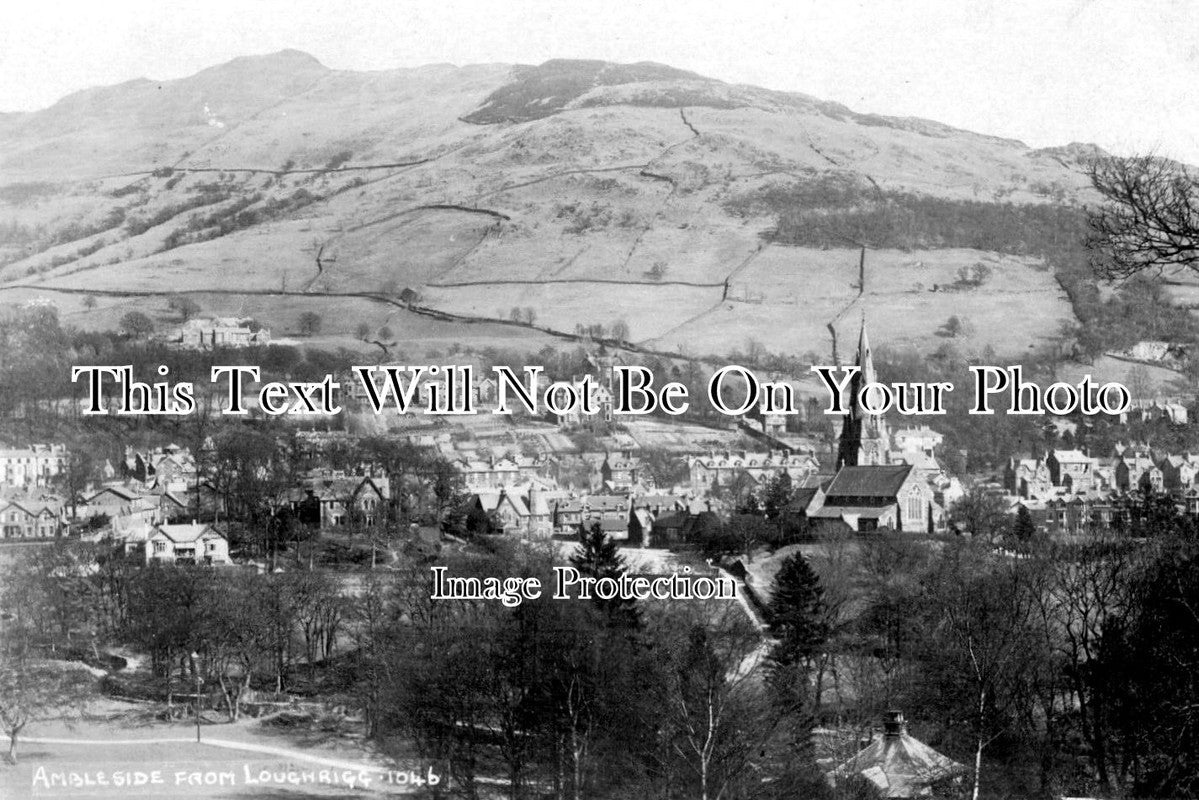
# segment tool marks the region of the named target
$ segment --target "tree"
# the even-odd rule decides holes
[[[360,340],[366,340],[370,333],[370,326],[364,322],[358,325],[356,329],[356,337]]]
[[[983,755],[988,746],[1031,716],[1023,702],[1029,696],[1028,685],[1042,661],[1036,657],[1034,623],[1038,600],[1021,579],[1020,561],[994,561],[987,549],[968,542],[949,546],[942,551],[934,574],[928,580],[925,608],[930,612],[924,637],[923,684],[931,692],[925,707],[942,709],[943,717],[969,737],[974,752],[972,800],[978,800],[982,785]]]
[[[708,601],[666,608],[666,613],[651,620],[651,635],[659,662],[657,669],[660,675],[659,741],[665,746],[663,781],[676,790],[666,795],[711,800],[748,796],[765,781],[760,768],[777,758],[794,759],[796,750],[791,741],[779,742],[780,726],[794,710],[779,702],[762,681],[762,662],[754,656],[762,644],[758,632],[751,626],[735,603],[720,603]]]
[[[795,553],[785,559],[775,579],[767,616],[771,632],[777,641],[771,648],[768,657],[772,685],[781,703],[794,711],[819,706],[821,686],[819,680],[813,693],[809,687],[812,668],[829,635],[829,630],[822,588],[818,577],[801,553]]]
[[[83,302],[84,307],[89,310],[93,309],[97,306],[97,301],[94,295],[89,294],[84,297]]]
[[[306,311],[301,314],[298,320],[298,329],[301,335],[308,336],[313,336],[320,333],[322,326],[322,319],[320,315],[313,311]]]
[[[1199,682],[1199,556],[1192,542],[1171,542],[1133,583],[1136,601],[1118,616],[1106,621],[1099,650],[1100,658],[1091,678],[1107,694],[1106,721],[1120,731],[1111,744],[1117,744],[1124,763],[1118,773],[1128,781],[1128,795],[1142,797],[1194,797],[1199,791]]]
[[[197,314],[201,310],[199,304],[193,299],[187,296],[179,295],[173,295],[168,302],[168,308],[178,313],[182,321],[186,322]]]
[[[144,313],[136,311],[131,311],[122,316],[119,322],[119,326],[122,332],[134,339],[140,339],[145,337],[152,333],[154,329],[154,324],[150,318]]]
[[[598,579],[607,578],[617,580],[627,571],[627,566],[615,541],[605,534],[599,522],[594,522],[589,529],[580,526],[578,547],[569,562],[583,576]],[[638,615],[634,599],[616,596],[608,600],[595,596],[592,603],[607,614],[610,621],[631,625],[638,624]]]
[[[760,491],[758,497],[758,502],[766,518],[776,523],[781,530],[783,518],[795,494],[792,480],[789,474],[785,472],[780,472],[768,481]]]
[[[391,328],[387,326],[381,326],[377,332],[380,340],[386,342],[394,339],[394,334]]]
[[[785,559],[776,576],[768,611],[768,618],[771,631],[778,641],[771,651],[771,662],[779,668],[800,666],[807,667],[827,638],[829,633],[824,613],[823,591],[818,577],[801,553],[794,553]]]
[[[9,759],[13,764],[17,763],[17,748],[20,735],[30,721],[79,705],[89,690],[92,680],[89,674],[81,670],[37,663],[24,648],[10,646],[0,657],[0,728],[9,739]]]
[[[1152,398],[1156,387],[1148,370],[1144,365],[1138,364],[1129,369],[1125,377],[1124,384],[1134,399],[1143,399]]]
[[[951,525],[961,532],[989,540],[1001,538],[1007,531],[1010,523],[1007,507],[1002,497],[988,491],[983,486],[976,486],[954,504],[949,515]]]
[[[1013,528],[1013,535],[1018,541],[1027,542],[1032,539],[1035,534],[1037,529],[1029,510],[1025,505],[1021,504],[1018,507],[1016,518]]]
[[[1092,250],[1091,263],[1096,275],[1109,280],[1124,279],[1148,270],[1161,270],[1178,266],[1199,271],[1199,185],[1193,172],[1184,165],[1161,157],[1145,156],[1096,158],[1088,166],[1088,175],[1094,188],[1106,200],[1103,205],[1088,210],[1088,246]]]
[[[956,315],[951,315],[941,328],[940,333],[949,338],[955,338],[970,335],[972,327],[968,321]]]
[[[628,323],[621,319],[613,323],[610,329],[612,338],[618,342],[627,342],[630,336],[630,329]]]

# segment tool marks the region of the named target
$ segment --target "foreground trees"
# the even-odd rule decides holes
[[[412,568],[380,608],[384,619],[370,653],[379,662],[365,671],[376,684],[382,738],[390,732],[410,734],[423,756],[434,761],[467,797],[479,796],[481,776],[503,774],[515,799],[550,794],[562,798],[645,796],[706,798],[712,800],[762,796],[811,777],[811,751],[794,748],[793,709],[779,702],[768,681],[765,642],[735,602],[648,602],[637,607],[540,599],[510,609],[487,601],[431,601],[428,569]],[[512,548],[501,542],[490,556],[456,559],[449,568],[454,575],[538,576],[551,587],[552,554],[537,548]],[[600,536],[584,535],[573,564],[579,569],[607,575],[622,568]]]

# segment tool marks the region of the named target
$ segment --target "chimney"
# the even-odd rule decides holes
[[[902,736],[906,734],[906,724],[903,713],[897,710],[886,711],[884,723],[884,739],[887,741],[896,741]]]

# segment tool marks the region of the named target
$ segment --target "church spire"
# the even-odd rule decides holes
[[[865,312],[862,316],[857,355],[857,364],[861,369],[861,380],[862,384],[876,382],[876,374],[874,369],[873,360],[868,337],[865,319]]]
[[[864,386],[877,380],[863,311],[856,362],[859,370],[849,382],[849,412],[845,418],[840,437],[837,467],[887,464],[888,459],[889,443],[885,420],[881,416],[867,412],[857,401]]]

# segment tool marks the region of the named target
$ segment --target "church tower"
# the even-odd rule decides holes
[[[862,319],[856,364],[860,369],[851,380],[848,387],[849,395],[848,399],[849,413],[845,416],[839,442],[837,469],[845,466],[887,465],[890,446],[889,436],[885,420],[879,415],[867,413],[858,402],[858,396],[863,386],[876,380],[871,351],[864,318]]]

